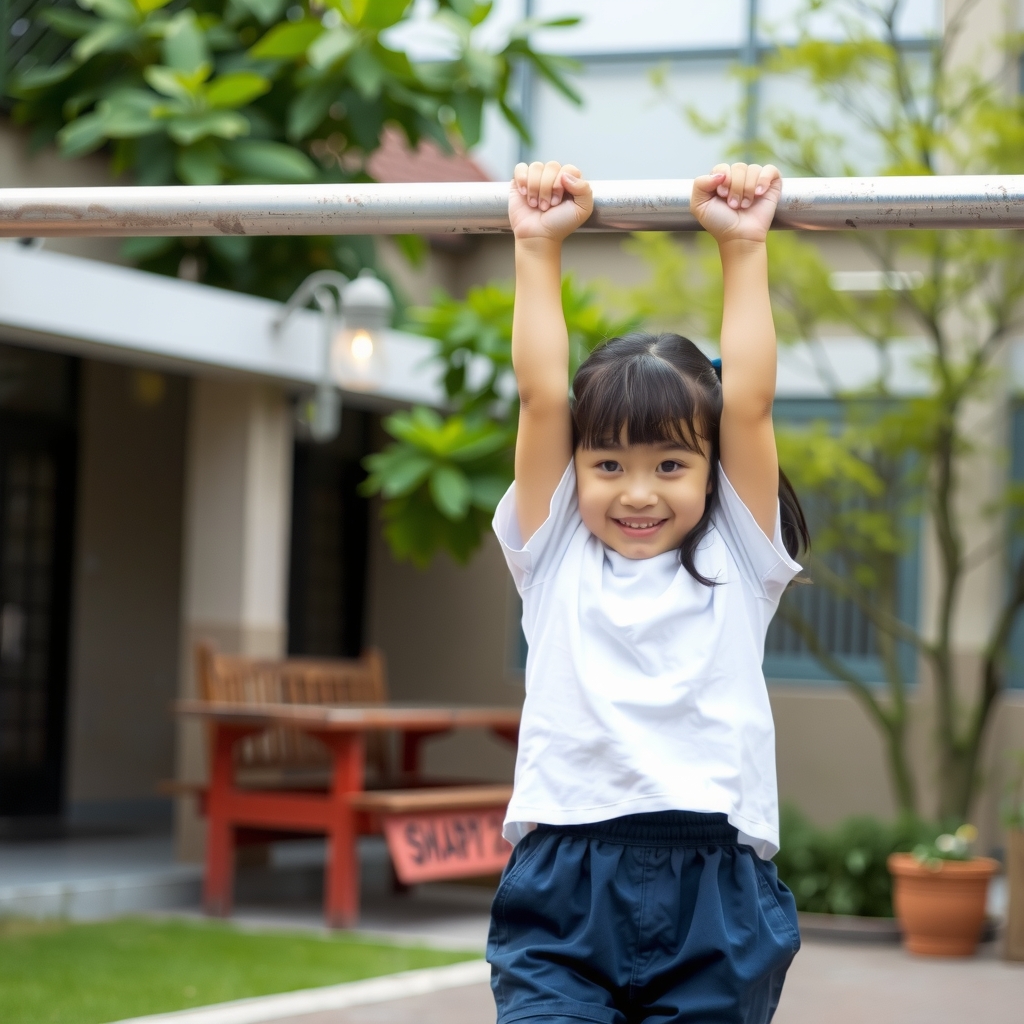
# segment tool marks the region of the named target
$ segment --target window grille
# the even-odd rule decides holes
[[[835,594],[822,584],[792,586],[784,597],[813,628],[824,650],[865,682],[882,682],[884,678],[876,628],[855,601]],[[768,680],[836,682],[811,653],[802,637],[779,616],[775,616],[766,635],[764,669]],[[775,403],[775,419],[778,424],[792,426],[809,425],[815,421],[838,422],[842,412],[841,404],[833,400],[781,399]],[[897,580],[897,607],[900,618],[906,622],[917,623],[919,559],[917,548],[918,528],[914,522],[910,550],[900,561]],[[914,650],[902,643],[899,652],[900,665],[905,679],[912,682],[916,679],[916,662]],[[803,500],[813,547],[816,515],[813,503]],[[842,569],[837,559],[832,568]]]

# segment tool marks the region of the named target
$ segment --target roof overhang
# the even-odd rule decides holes
[[[192,374],[228,374],[260,377],[303,391],[320,380],[323,362],[323,336],[320,315],[307,309],[295,312],[278,338],[270,326],[283,307],[277,302],[124,267],[7,242],[0,244],[0,337],[10,341],[95,358]],[[383,385],[372,394],[350,393],[359,404],[443,403],[438,370],[429,363],[433,350],[430,340],[393,330],[387,334],[387,372]]]

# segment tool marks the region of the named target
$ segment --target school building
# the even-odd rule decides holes
[[[385,443],[380,416],[403,403],[440,401],[423,340],[392,331],[387,375],[376,391],[344,393],[341,432],[326,445],[313,441],[295,413],[319,378],[319,314],[302,310],[279,337],[272,328],[279,304],[121,267],[116,239],[56,239],[0,243],[0,818],[61,816],[73,822],[104,824],[175,822],[181,857],[196,860],[202,851],[202,824],[190,799],[161,796],[161,780],[203,781],[206,770],[203,733],[171,714],[173,699],[194,693],[193,645],[206,638],[229,653],[352,655],[368,644],[384,650],[392,698],[508,705],[523,699],[517,599],[496,542],[490,537],[467,568],[441,557],[425,572],[394,560],[381,539],[377,505],[357,495],[361,458]],[[718,144],[693,130],[651,81],[652,68],[711,118],[736,102],[741,88],[728,69],[766,41],[750,31],[753,0],[721,2],[710,15],[691,4],[684,20],[674,0],[638,2],[624,21],[619,2],[507,1],[497,15],[585,13],[582,27],[557,35],[558,47],[579,57],[584,107],[573,108],[541,81],[523,82],[535,142],[526,148],[493,119],[474,163],[411,156],[389,142],[377,166],[381,180],[461,180],[478,174],[504,179],[521,155],[572,159],[592,178],[691,177],[718,160]],[[854,813],[892,813],[881,742],[856,702],[805,654],[770,646],[766,669],[777,727],[780,792],[822,823]],[[512,239],[485,235],[455,247],[434,246],[425,266],[412,270],[389,242],[381,241],[382,258],[411,301],[425,301],[437,285],[459,296],[473,284],[512,277]],[[25,135],[7,123],[0,126],[0,187],[110,183],[103,160],[62,161],[50,152],[28,157]],[[513,755],[482,732],[464,731],[428,744],[425,767],[432,773],[509,780]],[[571,238],[564,264],[582,280],[640,283],[647,269],[611,235]],[[965,674],[974,666],[1005,581],[999,558],[971,572],[958,644]],[[1024,747],[1024,688],[1007,694],[992,729],[989,762],[993,767],[979,815],[993,844],[1002,751]],[[779,380],[779,413],[798,417],[829,400],[795,353],[785,358]],[[870,660],[874,655],[852,608],[835,601],[820,613],[836,651]],[[907,562],[907,615],[927,617],[935,568],[926,520],[920,550]],[[904,31],[915,46],[940,25],[943,10],[930,1],[909,4]],[[1013,380],[995,428],[1009,445],[1022,380]],[[842,242],[824,241],[837,272],[866,269]],[[832,339],[851,375],[864,351],[857,338]],[[783,23],[793,4],[761,1],[762,21]],[[759,103],[800,102],[780,86]],[[913,738],[925,765],[930,736]],[[986,0],[1000,26],[1004,7]]]

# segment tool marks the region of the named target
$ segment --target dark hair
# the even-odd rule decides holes
[[[718,500],[719,427],[722,409],[721,370],[691,340],[670,332],[655,336],[642,331],[605,341],[581,364],[574,377],[572,407],[574,448],[594,449],[618,446],[624,433],[629,443],[641,445],[669,443],[706,456],[710,464],[709,491],[702,517],[680,544],[680,562],[693,578],[710,587],[716,584],[696,570],[694,559],[697,548],[706,532]],[[784,544],[791,557],[810,547],[810,539],[803,511],[790,482],[780,469],[779,484],[781,531]]]

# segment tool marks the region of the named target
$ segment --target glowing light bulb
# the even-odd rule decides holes
[[[353,336],[350,345],[350,349],[352,357],[358,364],[365,364],[373,357],[374,345],[371,335],[365,330],[357,330]]]

